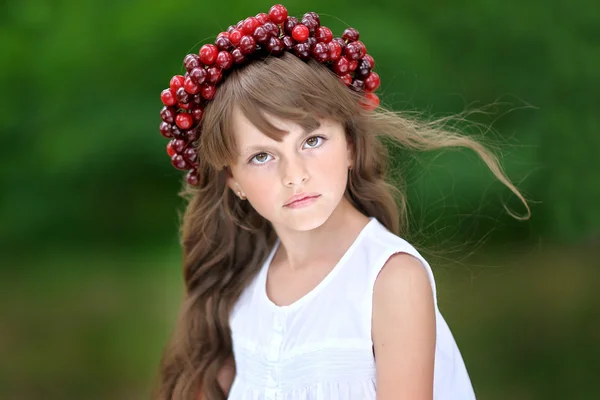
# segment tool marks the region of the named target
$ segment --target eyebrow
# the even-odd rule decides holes
[[[244,149],[244,154],[251,153],[257,151],[261,151],[265,149],[271,147],[268,145],[265,146],[259,145],[255,146],[251,146]],[[301,138],[304,138],[308,136],[316,131],[321,128],[321,124],[317,125],[316,125],[309,128],[303,132]]]

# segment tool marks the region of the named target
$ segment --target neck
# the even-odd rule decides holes
[[[275,255],[272,263],[286,269],[299,270],[316,267],[326,264],[335,264],[343,255],[352,244],[360,232],[369,221],[369,217],[361,213],[344,197],[338,206],[326,221],[317,228],[307,231],[300,231],[274,227],[280,240],[280,245]]]

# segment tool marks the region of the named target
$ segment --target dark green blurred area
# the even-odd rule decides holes
[[[166,140],[158,134],[160,94],[172,75],[181,72],[184,55],[213,40],[221,30],[247,16],[267,11],[274,2],[122,1],[87,2],[30,0],[1,5],[0,45],[2,49],[0,123],[4,145],[0,147],[0,316],[0,399],[147,399],[162,347],[171,331],[181,293],[177,224],[182,202],[177,196],[182,174],[172,168],[165,152]],[[600,173],[598,161],[600,115],[600,5],[590,0],[559,2],[501,0],[440,2],[372,1],[284,2],[292,16],[315,10],[338,37],[346,26],[358,28],[382,78],[381,101],[395,110],[420,110],[435,118],[490,104],[487,114],[474,114],[463,127],[468,134],[485,134],[502,153],[505,170],[531,202],[532,218],[524,223],[510,218],[502,205],[521,215],[526,213],[518,199],[502,186],[472,153],[461,151],[417,155],[409,161],[398,158],[399,173],[407,177],[411,217],[411,240],[423,246],[439,282],[440,306],[458,341],[479,399],[596,399],[600,333],[597,311],[600,245]]]

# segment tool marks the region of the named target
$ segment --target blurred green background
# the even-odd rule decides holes
[[[181,72],[184,55],[215,39],[217,33],[245,17],[267,11],[274,2],[254,1],[205,2],[176,0],[167,2],[122,1],[24,0],[0,5],[1,84],[0,125],[3,144],[0,148],[0,399],[148,399],[161,350],[171,331],[182,291],[177,231],[178,215],[184,205],[177,195],[182,175],[170,166],[158,128],[160,103],[159,94],[173,74]],[[460,151],[417,155],[398,172],[407,177],[411,216],[410,240],[419,245],[433,266],[439,286],[440,307],[457,339],[479,399],[596,399],[600,335],[599,311],[600,173],[598,164],[600,87],[600,6],[593,0],[557,1],[478,0],[464,1],[323,1],[284,2],[292,16],[315,10],[338,37],[346,26],[358,28],[382,78],[381,101],[391,108],[443,116],[490,104],[487,114],[472,115],[464,131],[495,140],[508,174],[531,201],[532,219],[523,223],[510,218],[501,206],[505,203],[517,214],[526,213],[519,201],[488,172],[472,153]]]

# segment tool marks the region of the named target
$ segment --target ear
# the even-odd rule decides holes
[[[228,166],[227,166],[224,168],[227,180],[227,184],[231,190],[235,192],[238,190],[235,186],[236,184],[231,168]]]
[[[353,140],[349,137],[347,137],[347,155],[348,165],[354,167],[354,160],[355,148]]]
[[[229,166],[225,168],[226,172],[227,180],[227,184],[232,191],[233,191],[236,196],[238,196],[238,192],[241,192],[242,197],[246,195],[235,179],[231,170]]]

